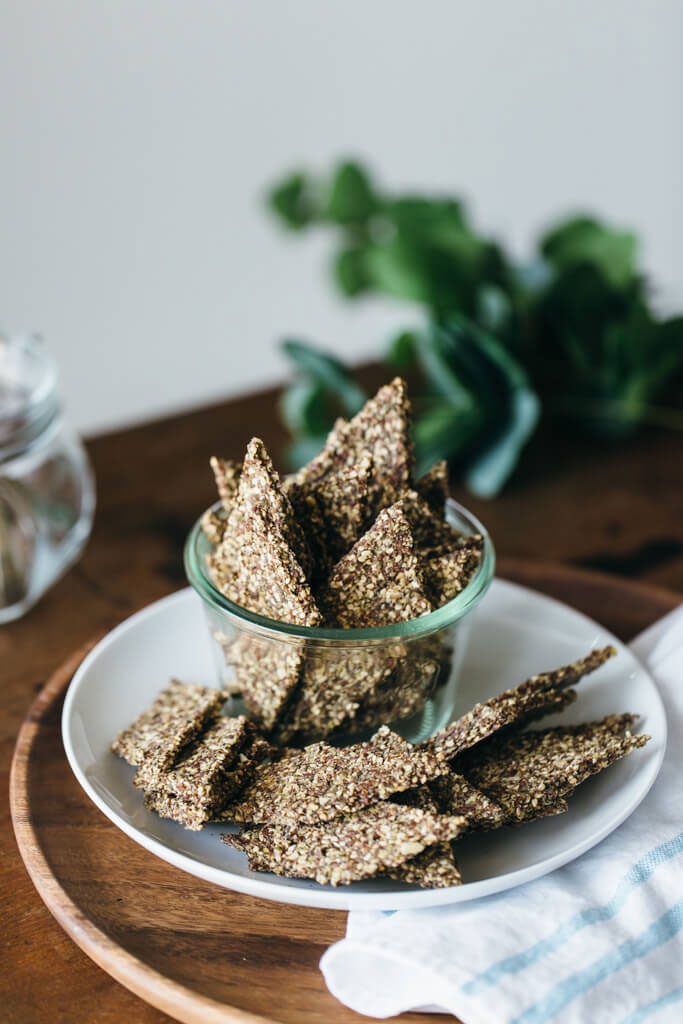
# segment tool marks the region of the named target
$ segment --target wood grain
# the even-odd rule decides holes
[[[182,542],[192,522],[214,495],[207,463],[210,453],[239,457],[252,433],[260,434],[281,466],[285,439],[277,414],[278,391],[274,389],[92,439],[88,445],[97,478],[98,504],[93,535],[81,562],[22,620],[0,628],[0,880],[4,917],[12,925],[0,930],[0,1004],[5,1024],[119,1024],[123,1019],[146,1024],[167,1019],[99,971],[57,926],[36,894],[19,857],[9,820],[9,768],[17,733],[31,703],[57,665],[92,636],[108,630],[137,609],[183,585]],[[519,474],[494,502],[475,501],[457,486],[452,493],[485,521],[492,533],[499,556],[599,569],[620,575],[623,580],[640,580],[683,592],[683,436],[650,430],[619,446],[599,446],[585,438],[554,435],[544,428],[527,451]],[[569,581],[559,596],[592,612],[627,640],[671,597],[645,602],[628,582],[609,603],[591,600],[579,586]],[[383,382],[387,371],[372,367],[363,371],[362,378],[369,389]],[[226,348],[226,380],[230,354]],[[606,594],[598,584],[594,593]]]
[[[277,1022],[351,1022],[359,1018],[334,1001],[326,991],[317,965],[323,950],[343,935],[346,914],[277,904],[225,891],[185,874],[153,857],[122,834],[91,804],[70,773],[61,744],[59,722],[64,692],[88,645],[67,661],[51,678],[34,703],[19,735],[13,762],[10,791],[15,834],[29,875],[57,921],[91,959],[135,994],[176,1019],[194,1024]],[[601,618],[623,636],[658,618],[678,603],[677,596],[658,589],[624,584],[605,577],[552,567],[507,564],[505,575],[559,597]],[[436,1020],[433,1015],[404,1014],[405,1024]]]

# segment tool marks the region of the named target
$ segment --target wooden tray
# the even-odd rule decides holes
[[[34,704],[19,734],[12,769],[10,788],[12,815],[17,841],[28,872],[45,903],[66,932],[103,970],[149,1003],[182,1022],[218,1022],[348,1022],[361,1020],[328,995],[317,965],[324,950],[344,934],[346,914],[266,902],[221,889],[186,874],[157,859],[118,831],[85,796],[69,769],[61,743],[60,720],[63,697],[71,677],[89,647],[78,651],[54,673]],[[677,605],[680,599],[665,591],[564,568],[503,563],[502,574],[559,598],[588,613],[626,640]],[[400,1018],[407,1023],[442,1019],[433,1015],[408,1014]]]

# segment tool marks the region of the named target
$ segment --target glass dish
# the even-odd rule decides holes
[[[464,535],[482,534],[483,546],[482,560],[466,588],[440,608],[410,621],[382,627],[355,629],[293,626],[258,615],[233,603],[217,590],[208,573],[207,557],[213,549],[198,520],[185,543],[185,567],[188,580],[202,600],[209,627],[219,684],[233,697],[235,714],[243,709],[239,700],[241,672],[270,673],[275,677],[304,672],[309,689],[318,690],[319,701],[334,699],[335,713],[341,718],[331,738],[345,741],[370,735],[380,724],[388,724],[411,742],[420,742],[447,724],[453,715],[459,674],[471,624],[471,615],[492,582],[495,563],[494,548],[485,528],[471,513],[450,498],[446,503],[446,519]],[[343,704],[358,706],[351,688],[359,685],[368,691],[362,699],[359,712],[351,720]],[[285,734],[276,737],[282,742],[297,742],[298,736]],[[306,740],[317,738],[314,725],[308,729]],[[315,721],[316,701],[312,701],[310,720]],[[220,501],[212,509],[221,515]]]

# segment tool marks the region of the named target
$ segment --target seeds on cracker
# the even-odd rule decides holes
[[[172,680],[167,688],[161,692],[149,709],[145,711],[126,729],[122,731],[112,745],[112,750],[132,765],[141,765],[145,759],[154,755],[163,767],[170,767],[178,754],[202,729],[218,717],[224,698],[219,690]]]
[[[348,721],[353,721],[360,705],[367,696],[373,694],[384,682],[393,678],[395,670],[406,656],[406,647],[399,642],[380,646],[351,647],[340,657],[338,651],[308,649],[305,659],[300,686],[294,702],[280,722],[276,733],[278,742],[289,742],[296,736],[297,741],[323,738]]]
[[[169,770],[164,770],[155,757],[147,758],[138,769],[133,783],[145,792],[147,806],[155,810],[163,817],[170,817],[191,829],[200,829],[234,793],[234,781],[229,770],[236,761],[253,727],[242,716],[234,718],[221,717],[203,733]]]
[[[303,664],[302,646],[294,643],[289,644],[259,638],[245,632],[239,636],[231,646],[227,656],[235,671],[236,685],[252,718],[267,732],[273,728],[293,695],[299,682]]]
[[[443,514],[437,514],[415,490],[408,489],[400,495],[402,508],[409,522],[413,535],[415,547],[427,555],[447,552],[457,546],[463,535],[444,518]]]
[[[485,750],[476,758],[467,758],[462,769],[470,782],[502,806],[513,821],[524,821],[538,816],[564,799],[585,780],[646,743],[650,737],[630,732],[635,720],[633,715],[611,715],[600,721],[576,726],[558,727],[512,735],[499,743],[493,742],[489,751]]]
[[[312,483],[342,468],[356,466],[364,455],[369,455],[373,462],[369,482],[369,498],[371,510],[375,512],[395,502],[403,491],[410,486],[413,463],[412,444],[410,438],[411,411],[405,381],[397,378],[377,392],[351,421],[338,420],[330,434],[322,451],[295,476],[300,483]]]
[[[549,672],[534,675],[518,686],[475,706],[466,714],[433,736],[426,744],[427,748],[441,756],[450,759],[512,724],[519,726],[539,717],[562,710],[574,699],[575,694],[566,688],[578,682],[587,674],[597,669],[617,652],[610,646],[592,651],[588,656]]]
[[[486,830],[498,828],[509,822],[510,816],[506,810],[459,773],[452,771],[433,782],[430,788],[434,796],[438,811],[443,813],[464,815],[467,819],[469,830]]]
[[[302,529],[296,520],[292,506],[282,486],[263,441],[258,438],[253,438],[248,444],[239,479],[237,497],[246,516],[253,520],[267,532],[277,530],[292,551],[306,574],[310,568],[310,552]]]
[[[386,869],[386,877],[422,888],[445,888],[460,885],[464,882],[451,843],[437,843],[424,850],[419,854],[397,866]]]
[[[291,504],[282,490],[263,443],[254,438],[248,448],[241,472],[236,500],[228,519],[222,543],[209,560],[214,581],[225,595],[236,603],[256,613],[296,625],[310,626],[320,624],[321,618],[301,563],[305,553],[305,539],[295,520]]]
[[[348,551],[363,532],[372,510],[370,503],[370,483],[373,465],[371,456],[366,452],[353,464],[332,465],[326,474],[316,479],[298,479],[295,475],[286,479],[283,486],[292,503],[297,518],[303,527],[315,561],[314,577],[317,583],[325,580],[333,564]]]
[[[422,499],[436,512],[443,515],[444,506],[449,492],[448,464],[444,459],[438,462],[426,473],[418,479],[415,485],[415,489]]]
[[[210,460],[210,464],[213,471],[218,492],[226,512],[230,512],[237,495],[241,466],[238,462],[213,456]]]
[[[319,604],[328,622],[346,628],[382,626],[415,618],[431,610],[431,606],[424,592],[424,581],[414,549],[411,529],[400,502],[381,512],[373,526],[335,566],[326,585],[319,595]]]
[[[509,691],[476,706],[426,741],[425,746],[439,757],[450,760],[479,743],[512,726],[519,727],[533,719],[564,710],[577,697],[574,690],[552,690],[545,691]]]
[[[315,824],[351,813],[403,790],[411,789],[439,776],[446,770],[445,765],[428,751],[414,747],[384,726],[367,742],[339,749],[321,742],[307,747],[297,754],[259,768],[254,781],[230,808],[233,821],[246,823]]]
[[[202,531],[212,545],[217,546],[222,542],[226,527],[227,519],[212,509],[208,509],[202,516],[200,522]]]
[[[404,863],[386,870],[386,876],[395,880],[425,888],[442,888],[462,884],[462,876],[455,857],[453,841],[448,841],[435,844]],[[447,809],[440,807],[432,791],[433,786],[422,786],[415,790],[407,791],[392,797],[392,801],[407,806],[416,807],[433,814],[450,813]],[[463,832],[469,827],[469,821],[467,826],[463,825]]]
[[[406,862],[434,844],[454,839],[465,825],[463,818],[434,814],[420,809],[386,802],[377,804],[335,821],[319,825],[268,825],[255,829],[250,829],[238,836],[228,835],[222,837],[226,843],[247,853],[250,869],[258,871],[266,871],[289,877],[312,878],[320,884],[339,885],[374,876]]]
[[[354,734],[376,728],[390,720],[397,721],[408,718],[420,711],[435,688],[441,675],[447,679],[451,666],[450,662],[452,651],[436,634],[410,641],[406,646],[404,656],[399,659],[393,671],[363,698],[352,719],[342,723],[342,731]]]
[[[443,552],[437,549],[436,553],[427,556],[422,563],[423,574],[426,592],[435,607],[439,607],[456,596],[465,588],[472,578],[481,560],[483,548],[483,539],[479,534],[469,537],[460,539],[453,548]]]

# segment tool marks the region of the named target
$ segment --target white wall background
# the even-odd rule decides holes
[[[477,221],[523,250],[546,219],[574,207],[591,208],[637,228],[644,236],[646,265],[664,292],[683,303],[683,4],[678,0],[362,0],[197,0],[0,0],[0,319],[8,330],[40,329],[56,349],[71,414],[81,428],[91,432],[271,382],[284,373],[273,343],[284,333],[301,333],[353,358],[377,348],[397,312],[376,303],[348,306],[335,299],[323,268],[329,242],[319,237],[292,241],[271,222],[261,206],[264,186],[298,162],[324,168],[337,155],[360,154],[389,184],[461,191],[470,196]]]

